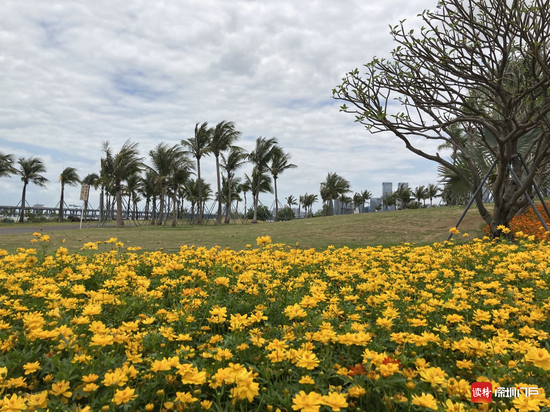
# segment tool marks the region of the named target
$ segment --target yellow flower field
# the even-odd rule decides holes
[[[259,238],[257,247],[241,251],[184,247],[176,254],[142,252],[137,248],[126,248],[116,240],[84,244],[82,253],[69,254],[63,247],[49,255],[40,250],[49,243],[36,233],[35,249],[20,249],[14,255],[0,249],[0,411],[42,410],[103,411],[118,410],[307,411],[448,410],[454,411],[489,410],[543,411],[550,409],[550,333],[550,244],[521,240],[516,244],[475,239],[464,245],[443,244],[421,247],[407,244],[389,248],[305,250],[271,242],[268,236]],[[471,403],[470,384],[476,382],[491,382],[496,387],[538,387],[539,395],[494,399],[490,405]]]

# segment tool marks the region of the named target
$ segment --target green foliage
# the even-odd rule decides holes
[[[260,220],[264,221],[268,221],[273,219],[273,217],[267,206],[261,205],[259,205],[258,208],[257,215],[257,219]],[[253,219],[254,213],[254,209],[250,208],[247,213],[247,218],[249,219]]]
[[[279,211],[278,217],[280,221],[287,221],[291,220],[295,218],[295,214],[292,209],[288,206],[286,206],[280,210]]]

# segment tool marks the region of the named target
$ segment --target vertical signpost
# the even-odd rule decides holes
[[[88,201],[89,196],[89,192],[90,186],[88,185],[82,185],[81,187],[80,200],[83,201],[83,205],[81,210],[80,229],[82,229],[82,223],[83,219],[84,209],[85,206]]]

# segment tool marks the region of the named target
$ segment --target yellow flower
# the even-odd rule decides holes
[[[536,366],[546,371],[550,370],[550,353],[546,349],[542,348],[531,347],[525,356],[525,361],[532,363]]]
[[[313,370],[314,369],[319,365],[319,361],[317,357],[313,352],[307,351],[303,351],[302,353],[297,356],[297,360],[296,365],[299,367],[305,368],[309,370]]]
[[[459,234],[461,232],[455,227],[453,227],[449,229],[449,233],[455,234]]]
[[[461,403],[454,403],[450,400],[447,400],[445,404],[446,411],[449,412],[466,412],[466,410],[463,404]]]
[[[259,246],[264,246],[264,245],[272,243],[272,240],[270,236],[261,236],[263,237],[259,237],[256,239],[258,247]]]
[[[178,401],[184,404],[190,404],[195,402],[199,399],[194,397],[191,393],[187,392],[176,392],[176,401]]]
[[[340,393],[334,392],[329,392],[329,394],[322,397],[322,404],[330,407],[334,411],[339,411],[343,408],[347,408],[348,404],[346,400],[345,395]]]
[[[362,396],[366,393],[366,390],[362,387],[358,385],[356,385],[349,388],[348,393],[349,396],[351,397],[358,398]]]
[[[413,395],[412,398],[412,404],[420,406],[434,410],[438,410],[437,401],[433,396],[434,395],[422,393],[422,395],[420,396]]]
[[[315,412],[319,411],[323,399],[322,395],[315,392],[311,392],[307,394],[303,391],[300,391],[293,399],[293,404],[292,409],[296,411],[300,410],[303,412]]]
[[[420,371],[420,375],[422,380],[429,383],[433,386],[441,385],[445,382],[447,374],[439,367],[433,367],[431,368],[427,368]]]
[[[72,396],[72,392],[69,391],[70,387],[70,383],[65,380],[60,381],[62,382],[57,382],[52,384],[52,389],[48,392],[56,396],[60,396],[68,398]]]
[[[1,404],[2,406],[0,410],[3,412],[17,412],[26,410],[27,408],[26,402],[24,398],[20,397],[15,394],[13,394],[10,399],[7,395],[4,397]]]
[[[23,367],[25,370],[25,375],[28,375],[33,373],[41,369],[39,360],[35,362],[31,363],[30,362],[23,365]]]
[[[116,405],[125,404],[137,398],[137,395],[135,394],[135,390],[132,388],[127,387],[122,390],[116,389],[114,396],[112,401],[116,403]]]
[[[212,407],[213,403],[212,401],[205,400],[201,402],[200,401],[201,408],[205,410],[209,410]]]
[[[287,306],[285,309],[285,313],[288,317],[289,319],[302,318],[307,316],[307,313],[302,309],[300,305],[296,303],[297,304],[295,304],[291,306]]]
[[[29,395],[27,399],[29,410],[35,410],[36,408],[40,408],[44,409],[47,407],[48,399],[48,395],[47,391],[42,391],[42,392],[34,394]]]
[[[300,384],[315,384],[315,380],[308,375],[304,375],[299,381]]]
[[[83,388],[84,391],[89,393],[93,392],[99,388],[99,385],[98,385],[94,383],[87,383]]]

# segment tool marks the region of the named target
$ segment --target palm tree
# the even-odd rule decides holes
[[[31,158],[19,158],[18,161],[19,167],[16,171],[17,175],[21,176],[21,180],[24,184],[22,194],[19,223],[24,223],[24,215],[26,200],[26,189],[28,184],[31,183],[44,188],[46,183],[50,181],[39,173],[46,173],[46,168],[41,160],[32,156]]]
[[[202,185],[203,181],[201,177],[200,160],[203,155],[208,155],[212,132],[212,130],[208,128],[208,123],[204,122],[202,125],[196,124],[194,137],[186,140],[182,140],[181,143],[188,148],[188,153],[195,157],[197,162],[197,180],[196,180],[198,187],[198,216],[197,223],[202,224],[202,219],[203,209],[202,205],[203,201],[202,190]]]
[[[80,182],[80,178],[75,168],[71,167],[66,167],[63,171],[59,177],[59,180],[61,184],[61,191],[59,209],[59,222],[63,222],[64,200],[64,195],[65,185],[75,186]]]
[[[290,208],[295,205],[298,205],[296,198],[292,195],[289,196],[284,199],[286,200],[287,204]]]
[[[145,210],[145,220],[149,220],[149,208],[152,199],[151,220],[151,224],[154,224],[156,220],[156,199],[159,194],[160,196],[160,187],[158,183],[159,179],[158,174],[155,170],[149,168],[146,171],[141,183],[140,192],[144,197],[146,201]]]
[[[433,205],[432,201],[434,197],[436,197],[439,193],[439,189],[437,186],[437,185],[429,183],[427,189],[427,198],[429,198],[430,202],[430,207],[434,206]]]
[[[427,197],[427,188],[423,185],[416,187],[412,193],[413,197],[420,203],[423,201],[425,207],[425,200]]]
[[[169,175],[169,184],[171,188],[172,194],[172,210],[173,214],[172,227],[177,227],[178,196],[178,188],[182,186],[187,182],[190,177],[193,166],[190,160],[183,154],[178,160],[178,161],[173,164],[171,173]]]
[[[222,174],[222,200],[226,207],[224,222],[229,225],[231,218],[231,205],[233,201],[236,201],[238,210],[238,202],[243,200],[240,194],[242,191],[242,179],[239,177],[231,176],[230,184],[228,186],[228,181],[226,177]],[[229,194],[231,197],[231,202],[228,201]]]
[[[277,144],[276,138],[271,138],[259,137],[256,141],[255,149],[249,154],[248,158],[255,166],[258,176],[262,177],[264,176],[264,172],[268,167],[269,162],[277,155],[282,155],[282,149]],[[253,187],[255,195],[254,200],[254,211],[252,223],[257,223],[257,216],[258,202],[260,190],[261,179],[257,179],[257,186]]]
[[[329,202],[330,214],[334,216],[334,200],[340,196],[351,191],[349,181],[335,173],[331,173],[329,172],[325,181],[326,182],[321,183],[321,187],[320,190],[323,200]]]
[[[101,162],[99,177],[99,184],[101,187],[100,197],[99,212],[99,221],[102,222],[105,218],[105,196],[107,192],[107,198],[111,189],[112,183],[112,177],[107,169],[106,159],[102,157]]]
[[[252,171],[251,177],[245,174],[245,180],[249,181],[250,187],[255,188],[252,190],[253,198],[253,203],[257,206],[259,202],[259,193],[273,193],[272,178],[265,169],[261,176],[258,172],[258,168],[254,167]],[[256,189],[258,194],[256,196]]]
[[[157,174],[161,190],[160,197],[160,209],[158,219],[156,223],[157,225],[161,225],[164,217],[164,213],[166,198],[166,191],[170,174],[177,169],[176,165],[185,157],[185,153],[178,144],[171,147],[164,143],[159,143],[153,151],[152,149],[149,153],[151,160],[153,169]]]
[[[367,190],[364,190],[360,192],[362,197],[362,208],[361,212],[364,212],[364,205],[366,201],[372,198],[372,194],[371,192]]]
[[[340,204],[340,214],[343,214],[343,209],[348,207],[353,201],[354,200],[350,197],[345,195],[346,194],[341,194],[339,198]]]
[[[394,193],[385,193],[382,198],[382,203],[386,211],[387,211],[389,207],[396,204],[396,194]]]
[[[108,142],[103,142],[103,150],[105,153],[105,166],[106,170],[113,180],[117,206],[117,228],[124,226],[124,223],[122,215],[122,181],[126,180],[131,175],[139,172],[142,166],[142,159],[137,148],[138,143],[132,143],[126,141],[119,152],[114,156]]]
[[[412,199],[413,194],[410,188],[403,185],[401,185],[394,194],[395,195],[395,199],[400,201],[402,209],[406,209],[408,204]]]
[[[0,177],[6,177],[11,175],[12,174],[16,173],[16,169],[13,166],[13,155],[9,154],[4,155],[1,151],[0,153]]]
[[[225,224],[230,223],[230,211],[232,200],[233,180],[236,171],[246,163],[248,156],[242,148],[234,146],[231,146],[226,158],[222,153],[222,166],[227,173],[227,186],[226,209]]]
[[[307,192],[305,196],[304,194],[304,200],[303,204],[306,209],[306,217],[308,214],[308,207],[309,209],[309,214],[310,218],[312,215],[312,205],[318,201],[318,195],[314,194],[307,194]]]
[[[247,194],[249,191],[253,191],[252,188],[252,182],[250,177],[246,174],[245,175],[244,181],[241,186],[241,190],[244,194],[244,208],[245,212],[244,214],[246,217],[247,209]]]
[[[272,174],[274,182],[275,200],[275,221],[278,221],[278,203],[277,184],[277,180],[278,176],[286,170],[296,168],[298,167],[295,164],[289,163],[290,157],[290,153],[283,153],[281,149],[275,153],[272,158],[269,168]]]
[[[193,179],[189,178],[185,183],[183,187],[184,189],[185,197],[191,204],[191,219],[194,224],[195,209],[195,205],[199,206],[199,186],[201,187],[203,199],[207,201],[212,193],[212,191],[209,184],[203,181],[199,183],[197,179]],[[201,214],[200,213],[197,209],[197,214]]]
[[[126,194],[128,195],[127,214],[127,219],[130,219],[130,210],[132,206],[132,217],[134,221],[136,218],[138,192],[140,191],[142,180],[139,174],[136,173],[129,176],[126,180]]]
[[[356,192],[353,197],[354,209],[356,208],[360,208],[358,209],[361,210],[361,205],[365,204],[364,203],[361,193],[357,192]]]
[[[233,122],[223,121],[218,123],[212,131],[211,142],[210,140],[209,151],[215,156],[216,164],[217,185],[218,193],[217,191],[218,208],[216,222],[217,225],[221,224],[222,206],[222,193],[220,185],[221,178],[220,177],[220,167],[219,158],[221,153],[229,149],[240,137],[242,133],[235,129]]]

